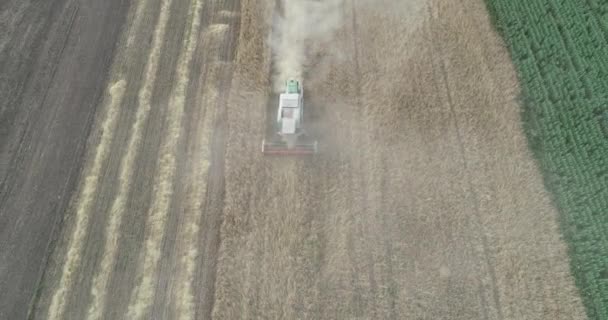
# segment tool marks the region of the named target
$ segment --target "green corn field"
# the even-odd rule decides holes
[[[526,131],[530,145],[538,160],[543,171],[546,185],[553,195],[555,203],[559,209],[562,231],[569,245],[572,269],[590,319],[608,319],[608,0],[487,0],[488,8],[492,14],[497,29],[501,32],[507,43],[518,72],[522,89],[522,105]]]

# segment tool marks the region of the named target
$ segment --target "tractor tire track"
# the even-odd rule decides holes
[[[437,46],[434,31],[434,24],[429,24],[429,37],[433,66],[433,70],[437,83],[435,84],[438,88],[443,87],[439,92],[444,92],[446,101],[445,104],[452,119],[458,145],[459,159],[462,164],[463,170],[466,174],[466,187],[467,191],[471,196],[471,209],[477,221],[475,222],[476,230],[481,242],[481,251],[476,244],[472,250],[479,251],[473,254],[478,256],[481,261],[482,259],[484,265],[480,267],[478,282],[479,292],[484,319],[503,319],[500,304],[497,284],[494,267],[490,261],[487,237],[481,223],[479,197],[472,183],[470,171],[460,126],[453,102],[453,94],[450,87],[444,54],[441,47]],[[427,10],[430,18],[434,18],[432,6],[432,1]],[[490,278],[491,284],[484,284],[486,276]]]
[[[456,137],[458,157],[462,166],[464,171],[467,172],[466,156],[463,152],[459,126],[453,110],[452,94],[447,79],[447,72],[445,63],[442,59],[441,47],[436,44],[435,31],[436,26],[432,23],[437,18],[434,12],[436,4],[429,3],[427,11],[430,19],[426,30],[430,44],[431,61],[432,65],[432,69],[437,90],[443,97],[444,103],[450,116],[451,122],[450,126],[454,127]],[[476,280],[479,291],[480,306],[482,311],[483,319],[497,319],[490,316],[489,310],[498,308],[498,304],[491,306],[488,300],[482,284],[483,272],[478,272],[479,276]],[[473,194],[474,190],[470,188],[468,173],[465,178],[467,185],[466,192],[471,195],[473,199],[471,200],[472,210],[475,214],[479,214],[476,200],[474,199],[475,195]],[[489,267],[489,261],[486,255],[484,261]],[[476,248],[469,248],[473,252]]]
[[[197,317],[210,318],[215,300],[215,284],[218,254],[220,243],[220,227],[223,220],[223,212],[225,205],[225,169],[226,147],[230,125],[228,121],[228,109],[230,101],[230,95],[233,91],[233,81],[234,69],[233,64],[235,57],[241,20],[240,21],[241,0],[225,2],[226,10],[239,15],[239,19],[234,19],[227,27],[225,37],[221,43],[219,52],[222,63],[219,71],[218,86],[219,93],[213,121],[211,139],[209,147],[210,162],[209,173],[206,180],[206,189],[202,211],[205,212],[206,222],[202,228],[203,232],[202,242],[196,241],[202,248],[198,262],[200,273],[194,278],[199,280],[202,284],[195,296],[201,302],[197,309]]]
[[[378,47],[371,38],[374,33],[385,34],[388,26],[393,22],[390,14],[380,23],[372,23],[374,10],[365,12],[361,24],[370,27],[360,35],[369,46],[363,49],[362,60],[366,70],[361,76],[367,78],[364,85],[363,119],[365,136],[361,139],[370,156],[365,156],[364,176],[368,175],[365,189],[367,208],[365,217],[373,217],[364,223],[363,231],[370,236],[363,246],[370,245],[362,254],[367,254],[372,264],[365,268],[378,271],[378,280],[386,290],[379,290],[374,296],[379,300],[373,301],[379,317],[395,317],[399,310],[436,318],[480,317],[487,306],[479,299],[476,287],[469,285],[467,280],[456,278],[460,274],[476,274],[471,279],[478,278],[474,261],[478,258],[471,248],[478,246],[475,237],[467,237],[475,229],[470,222],[470,205],[468,191],[464,190],[455,172],[459,172],[461,163],[449,159],[456,150],[447,141],[433,144],[435,150],[429,150],[427,154],[442,153],[447,157],[437,159],[423,167],[402,173],[398,158],[406,159],[421,152],[415,137],[419,133],[411,131],[410,114],[424,114],[416,109],[407,107],[415,97],[408,96],[410,90],[419,84],[401,75],[406,74],[416,78],[423,69],[414,67],[414,62],[428,67],[428,60],[422,60],[429,43],[421,43],[423,35],[415,31],[434,26],[432,21],[427,18],[426,4],[422,3],[422,8],[411,7],[408,15],[402,16],[395,32],[402,35],[387,50],[387,59],[380,59],[376,51]],[[406,190],[401,180],[420,185],[420,191],[404,195],[405,199],[391,198],[392,190]],[[381,72],[386,64],[395,66],[384,71],[384,79],[392,85],[378,87],[372,81],[374,72]],[[443,201],[452,201],[461,222],[450,225],[451,215],[441,208],[446,205]],[[433,199],[440,193],[461,195],[462,201],[446,199],[418,203],[418,197]],[[420,233],[408,241],[406,236],[428,228],[431,224],[438,226],[436,232],[426,234]],[[439,132],[430,134],[451,135],[454,129],[447,125]],[[393,227],[401,218],[410,222],[402,229]],[[434,127],[449,119],[443,116],[434,118]],[[395,268],[403,270],[402,279],[394,279]],[[430,188],[443,175],[447,183]],[[401,52],[401,62],[391,57],[390,52]],[[458,294],[461,301],[459,306],[452,301]],[[412,256],[409,263],[403,263],[403,256]],[[410,279],[405,285],[397,283],[404,278]],[[458,237],[448,240],[452,234],[461,234]],[[399,246],[397,250],[393,250],[393,242]],[[404,242],[417,243],[408,246]],[[373,254],[375,248],[382,249]],[[371,230],[385,230],[384,233]],[[376,240],[378,234],[385,234]],[[454,273],[449,276],[450,268]],[[406,298],[411,301],[404,304]]]
[[[355,102],[356,109],[363,118],[357,119],[363,122],[366,129],[362,132],[355,132],[357,139],[369,149],[371,154],[368,158],[366,163],[361,163],[358,158],[354,160],[361,173],[358,177],[353,177],[361,189],[365,190],[361,200],[361,212],[357,214],[354,223],[355,233],[366,235],[374,235],[370,231],[370,224],[378,224],[378,211],[380,204],[376,200],[379,192],[380,174],[369,174],[380,171],[376,166],[377,158],[382,157],[382,153],[369,138],[373,127],[365,123],[366,119],[372,118],[362,100],[363,95],[362,86],[363,75],[361,71],[361,48],[359,42],[360,36],[357,15],[357,0],[350,0],[345,6],[349,7],[352,18],[350,22],[352,30],[353,61],[355,65],[354,70],[354,89],[356,93]],[[376,300],[378,296],[378,286],[376,278],[376,261],[374,257],[377,246],[373,239],[367,239],[362,248],[354,248],[352,237],[349,242],[349,254],[352,264],[366,270],[366,283],[368,294]],[[375,318],[386,318],[387,314],[379,313],[378,301],[368,301],[371,305],[369,316]],[[353,276],[357,278],[364,277],[362,273],[354,272]],[[369,218],[371,214],[374,219],[365,220],[364,217]],[[358,255],[357,251],[364,251]],[[362,291],[356,294],[363,295]]]
[[[441,63],[446,70],[444,80],[450,89],[453,122],[457,122],[460,153],[466,158],[466,186],[474,202],[471,237],[480,245],[474,251],[480,262],[478,268],[481,280],[480,293],[486,295],[487,307],[491,319],[513,318],[556,319],[584,319],[580,298],[576,295],[572,277],[568,270],[566,247],[558,231],[557,213],[543,189],[541,176],[528,148],[521,126],[520,106],[516,103],[518,91],[516,74],[504,44],[493,29],[483,2],[477,1],[458,6],[448,1],[442,2],[434,1],[436,23],[433,34]],[[456,19],[460,15],[467,19]]]

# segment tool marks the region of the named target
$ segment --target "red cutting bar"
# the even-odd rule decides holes
[[[271,149],[265,149],[264,152],[265,154],[274,155],[311,155],[315,153],[314,150],[306,149],[275,149],[269,148]]]

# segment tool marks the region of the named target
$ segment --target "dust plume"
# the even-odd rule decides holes
[[[274,17],[273,26],[273,36],[271,44],[273,51],[273,57],[275,65],[274,85],[277,89],[282,87],[285,81],[290,78],[302,80],[304,70],[311,53],[309,48],[313,44],[317,46],[331,41],[338,28],[343,25],[343,0],[330,0],[326,1],[308,0],[280,0],[280,14]]]
[[[332,64],[346,61],[354,48],[345,51],[337,49],[341,30],[351,27],[355,22],[354,12],[358,10],[362,17],[361,25],[367,25],[369,19],[374,20],[402,22],[391,32],[377,34],[384,40],[409,38],[418,28],[424,20],[424,13],[428,5],[426,0],[359,0],[355,1],[335,0],[277,0],[277,9],[272,22],[272,34],[270,43],[274,65],[273,84],[275,90],[281,91],[286,80],[290,78],[301,80],[305,77],[309,80],[322,80],[324,76],[324,70],[329,69]],[[407,48],[399,48],[398,56],[407,55]],[[313,79],[309,79],[307,73],[315,68]],[[358,35],[353,33],[353,41],[357,41]]]

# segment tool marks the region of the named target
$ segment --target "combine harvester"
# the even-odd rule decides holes
[[[292,79],[286,82],[286,87],[285,92],[280,94],[276,123],[277,133],[278,137],[272,142],[263,141],[262,152],[266,155],[312,155],[318,153],[317,141],[309,142],[305,141],[306,134],[302,127],[303,115],[303,89],[298,81]]]

